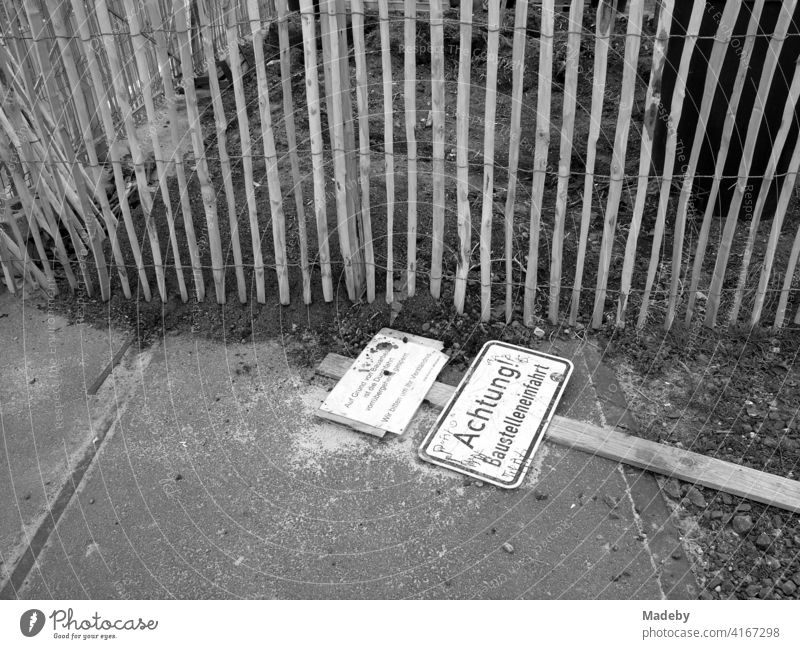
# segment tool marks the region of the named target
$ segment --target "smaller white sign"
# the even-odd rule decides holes
[[[351,424],[354,428],[379,435],[384,431],[400,434],[404,432],[448,358],[440,349],[443,343],[390,330],[381,330],[368,344],[328,396],[320,408],[322,417],[327,413],[338,421]]]
[[[515,488],[520,485],[530,467],[531,461],[549,423],[573,369],[572,363],[568,360],[497,341],[485,344],[418,451],[422,459],[504,488]]]

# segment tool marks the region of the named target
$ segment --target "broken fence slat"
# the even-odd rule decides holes
[[[598,426],[555,415],[547,430],[546,439],[564,446],[660,474],[722,491],[786,510],[800,513],[800,482],[688,451],[664,445],[620,432],[612,428]],[[317,369],[318,374],[334,379],[340,379],[352,364],[354,360],[337,354],[328,354]],[[437,408],[445,407],[456,388],[436,381],[424,399]]]

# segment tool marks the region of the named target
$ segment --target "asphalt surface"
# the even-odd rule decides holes
[[[4,371],[0,383],[4,462],[0,468],[4,597],[77,599],[156,598],[694,598],[697,591],[675,527],[652,476],[606,460],[545,442],[523,487],[508,492],[419,461],[416,450],[437,412],[425,405],[404,437],[376,439],[315,418],[314,411],[334,382],[290,363],[284,349],[275,342],[223,346],[206,340],[171,335],[149,350],[130,349],[94,398],[84,392],[126,339],[117,332],[92,332],[85,327],[60,325],[65,361],[59,396],[66,431],[48,438],[54,415],[47,397],[35,398],[27,369],[47,362],[48,312],[25,310],[5,296],[0,306],[0,349],[7,350],[14,335],[25,343],[13,355],[14,373]],[[577,366],[557,413],[592,423],[632,425],[613,374],[599,363],[591,346],[564,343],[547,351],[571,358]],[[76,482],[75,492],[61,490],[61,501],[53,495],[68,481]],[[65,460],[65,455],[84,459],[84,472]],[[30,547],[35,531],[48,519],[51,524]]]
[[[95,382],[126,338],[119,332],[111,330],[102,331],[80,324],[68,325],[64,319],[53,311],[46,299],[17,299],[6,292],[0,292],[0,430],[3,439],[0,448],[0,583],[5,582],[21,553],[44,522],[49,504],[55,500],[76,465],[97,434],[93,429],[91,416],[102,412],[109,397],[105,392],[98,396],[89,395]]]

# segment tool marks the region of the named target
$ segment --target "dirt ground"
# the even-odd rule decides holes
[[[533,141],[526,138],[520,152],[521,181],[514,237],[516,308],[511,324],[502,323],[504,272],[502,253],[495,252],[493,324],[478,322],[479,288],[474,278],[468,289],[465,314],[457,314],[451,304],[458,241],[455,226],[455,111],[457,54],[446,58],[446,173],[448,177],[443,294],[440,301],[429,297],[427,275],[430,263],[431,193],[430,65],[421,46],[417,62],[417,133],[419,162],[418,295],[407,298],[399,271],[394,274],[397,300],[391,307],[380,293],[373,304],[347,302],[342,268],[333,254],[335,300],[325,304],[321,292],[318,264],[312,255],[312,304],[303,305],[297,227],[287,156],[280,161],[287,220],[292,304],[278,306],[264,157],[255,157],[256,192],[267,272],[267,304],[258,305],[252,284],[248,304],[238,304],[231,249],[225,249],[227,305],[215,304],[210,272],[206,272],[206,302],[180,303],[174,272],[168,267],[169,302],[125,300],[117,285],[109,303],[63,291],[58,303],[65,313],[96,324],[124,326],[147,340],[173,331],[230,342],[281,338],[289,355],[311,366],[331,351],[354,356],[375,332],[386,325],[444,340],[454,371],[463,371],[485,340],[498,339],[525,345],[535,334],[520,324],[528,227]],[[650,323],[643,330],[557,326],[540,323],[546,337],[594,337],[617,370],[641,436],[795,479],[800,471],[800,363],[800,329],[791,326],[779,333],[724,327],[716,331],[677,323],[667,335],[658,325],[666,307],[669,274],[659,272],[653,291]],[[695,548],[695,566],[706,598],[800,598],[800,517],[669,479],[661,486],[685,526],[687,542]],[[372,167],[371,198],[379,291],[385,284],[385,188],[383,184],[383,121],[380,44],[376,15],[367,15],[367,36]],[[471,100],[470,163],[473,234],[479,229],[483,164],[483,102],[481,48],[486,34],[476,17]],[[295,115],[306,205],[310,252],[317,249],[312,213],[311,168],[299,21],[292,19]],[[616,36],[609,57],[608,91],[597,161],[596,205],[605,203],[622,68],[624,36]],[[405,268],[405,122],[400,116],[393,123],[397,163],[394,268]],[[564,246],[566,278],[576,262],[585,151],[574,151]],[[635,176],[652,38],[643,38],[626,171]],[[527,41],[523,134],[534,133],[538,55],[538,25],[532,16]],[[235,125],[228,136],[245,268],[252,262],[243,175]],[[220,232],[225,242],[230,236],[210,101],[201,104],[210,170],[218,195]],[[592,39],[583,39],[575,142],[586,142],[591,104]],[[588,323],[603,222],[599,206],[592,217],[586,263],[579,322]],[[546,185],[540,255],[539,314],[545,304],[556,177],[550,172]],[[618,287],[625,239],[636,185],[625,190],[609,285]],[[268,74],[278,151],[286,151],[278,64],[269,64]],[[655,207],[650,199],[643,226],[633,286],[642,286],[649,258]],[[496,216],[504,209],[508,135],[496,140]],[[550,170],[557,168],[563,76],[557,76],[553,91]],[[253,72],[245,83],[254,152],[262,152],[257,93]],[[208,245],[203,236],[203,208],[196,176],[191,177],[190,196],[205,266],[211,266]],[[497,124],[507,123],[510,117],[511,70],[501,65]],[[392,25],[393,77],[403,79],[403,26],[401,21]],[[564,59],[566,15],[558,14],[554,69],[559,70]],[[169,237],[159,200],[155,215],[164,252]],[[693,249],[700,224],[695,214],[687,227],[687,249]],[[494,251],[502,250],[503,220],[494,218]],[[444,50],[458,42],[457,26],[448,21]],[[776,269],[785,264],[790,244],[782,240],[776,256]],[[233,121],[235,106],[232,88],[224,97],[226,115]],[[332,251],[337,251],[334,209],[328,209]],[[403,116],[402,83],[393,97],[396,115]],[[277,60],[276,39],[267,39],[268,60]],[[170,179],[174,213],[180,215],[176,184]],[[587,9],[584,28],[594,32],[594,15]],[[719,239],[720,219],[714,219],[710,242]],[[501,42],[501,52],[510,53],[509,31]],[[639,300],[633,295],[628,313],[637,313]],[[568,310],[569,291],[563,291],[562,314]],[[786,225],[794,225],[798,217],[791,207]],[[153,259],[142,233],[146,264]],[[616,309],[616,295],[611,291],[607,309]],[[739,267],[731,263],[730,282],[735,282]],[[181,218],[176,219],[179,239],[185,239]],[[739,236],[732,258],[739,254],[744,242]],[[620,18],[615,33],[624,35],[624,18]],[[752,264],[757,268],[763,254],[757,249]],[[792,296],[788,313],[797,308],[797,295]],[[331,147],[325,131],[326,160]],[[127,269],[132,280],[137,276],[132,265]],[[711,273],[713,256],[703,271]],[[663,250],[672,250],[669,236]],[[191,274],[185,273],[191,295]],[[771,223],[761,224],[765,235]]]

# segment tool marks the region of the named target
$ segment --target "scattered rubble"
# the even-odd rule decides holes
[[[738,515],[733,518],[732,527],[738,534],[743,535],[748,533],[753,527],[753,523],[751,517],[746,515]]]

